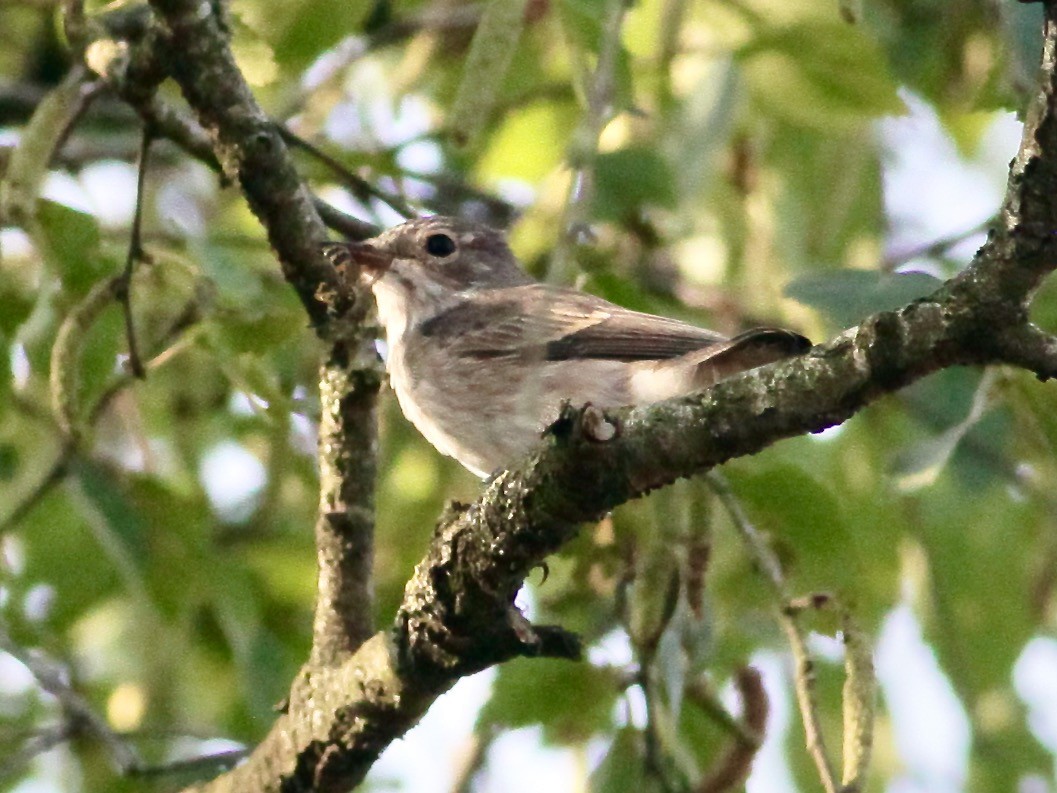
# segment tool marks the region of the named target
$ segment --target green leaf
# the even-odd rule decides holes
[[[535,182],[546,176],[561,162],[565,154],[567,140],[576,124],[575,104],[567,101],[533,103],[510,111],[490,137],[485,150],[477,160],[476,169],[482,179],[494,180],[512,178]]]
[[[915,535],[924,550],[928,576],[928,596],[919,603],[928,641],[936,648],[941,663],[973,722],[975,740],[983,741],[989,751],[977,752],[971,769],[980,790],[1012,789],[1016,776],[1046,767],[1053,759],[1027,733],[1020,704],[1010,689],[1010,671],[1028,639],[1038,634],[1038,619],[1030,607],[1032,575],[1026,571],[1040,571],[1039,527],[1049,522],[1048,508],[1040,502],[1011,498],[1008,488],[993,480],[990,487],[968,487],[956,477],[944,476],[928,492],[930,498],[917,500]],[[991,749],[1001,754],[991,757]]]
[[[101,552],[97,538],[89,528],[88,521],[82,514],[80,499],[71,499],[64,489],[55,489],[42,499],[21,523],[18,535],[25,544],[25,567],[21,578],[27,585],[42,584],[53,588],[55,593],[47,624],[57,630],[68,628],[103,599],[121,592],[119,576],[110,560]]]
[[[758,468],[737,473],[731,469],[731,482],[737,495],[745,504],[757,528],[772,538],[778,552],[800,588],[831,589],[844,583],[853,584],[856,580],[858,567],[870,563],[869,559],[856,558],[856,536],[847,523],[837,495],[831,487],[793,465],[777,465],[762,470]]]
[[[9,481],[13,479],[19,468],[19,455],[18,448],[12,443],[5,442],[0,444],[0,481]]]
[[[617,732],[603,760],[591,775],[589,785],[590,793],[660,793],[664,788],[656,776],[646,773],[644,738],[640,731],[626,726]]]
[[[611,726],[613,708],[619,688],[612,673],[587,663],[548,659],[518,659],[500,667],[495,683],[492,696],[479,715],[479,724],[515,728],[538,725],[542,726],[545,740],[558,743],[580,743]]]
[[[789,284],[784,291],[787,296],[818,310],[838,328],[849,327],[876,312],[894,310],[934,292],[942,283],[938,278],[922,273],[893,274],[862,270],[837,270],[804,275]]]
[[[997,7],[982,0],[968,0],[959,5],[957,13],[935,13],[941,6],[908,2],[887,5],[882,13],[875,15],[877,28],[897,80],[932,103],[944,121],[962,113],[1003,108],[1021,110],[1024,105],[1026,87],[1034,80],[1039,61],[1043,8],[1037,4],[1020,3]]]
[[[147,527],[134,505],[106,472],[90,461],[80,461],[74,469],[80,483],[83,494],[105,520],[110,530],[105,541],[115,540],[116,544],[111,549],[120,559],[130,561],[141,575],[147,562]]]
[[[269,268],[260,267],[253,259],[222,245],[205,245],[197,254],[205,273],[216,288],[216,307],[212,317],[225,344],[235,353],[264,353],[272,350],[284,342],[298,338],[307,325],[303,310],[298,303],[293,291]]]
[[[565,31],[580,48],[593,52],[597,52],[601,46],[603,21],[607,12],[608,4],[607,0],[561,0],[559,7]]]
[[[28,217],[39,195],[53,157],[85,106],[85,79],[72,69],[59,84],[51,87],[37,103],[29,120],[20,131],[19,140],[5,163],[4,183],[0,192],[0,214],[5,214],[4,221],[29,227]],[[10,24],[10,19],[3,19],[4,27]]]
[[[118,370],[118,355],[126,352],[124,319],[118,306],[115,302],[97,319],[85,334],[83,347],[80,352],[80,406],[84,407],[93,404],[97,397],[114,378]]]
[[[447,117],[447,128],[457,146],[472,148],[493,112],[503,80],[510,66],[522,32],[526,0],[489,0],[482,15],[470,46],[457,92]]]
[[[893,470],[897,487],[907,493],[933,484],[965,437],[981,422],[992,403],[991,392],[994,381],[993,371],[989,370],[978,382],[967,416],[935,436],[919,442],[904,451],[897,457]],[[972,470],[987,466],[985,460],[976,460]],[[999,450],[991,449],[992,455]]]
[[[673,171],[667,162],[655,149],[636,146],[597,155],[594,161],[595,187],[594,215],[600,219],[620,221],[637,212],[645,206],[673,207],[678,202]]]
[[[317,572],[314,554],[309,539],[300,534],[298,537],[282,537],[268,544],[255,543],[241,551],[247,565],[275,601],[291,608],[302,607],[312,602],[316,592],[315,580]]]
[[[356,0],[334,4],[328,0],[306,0],[297,4],[261,3],[250,0],[240,0],[233,4],[234,13],[242,23],[263,40],[271,44],[275,59],[286,74],[300,73],[327,49],[333,46],[358,29],[359,23],[369,12],[370,3]]]
[[[49,200],[40,200],[37,205],[37,217],[41,234],[39,241],[46,260],[60,272],[66,291],[76,295],[83,295],[101,278],[114,269],[114,262],[101,254],[100,247],[100,231],[96,219],[90,215]]]
[[[876,135],[834,135],[832,131],[799,130],[787,124],[776,124],[766,155],[767,172],[782,173],[783,188],[777,209],[775,233],[780,254],[786,263],[786,272],[794,276],[805,272],[863,263],[873,266],[880,257],[881,241],[885,234],[881,146]]]
[[[864,32],[864,28],[845,24],[838,21],[826,22],[816,20],[762,32],[739,52],[750,88],[762,111],[796,124],[830,132],[860,126],[863,121],[879,116],[905,113],[905,107],[897,92],[898,87],[876,42]]]
[[[1044,21],[1044,6],[1035,4],[1019,4],[1008,9],[1002,15],[1004,23],[1000,42],[1006,44],[1007,58],[1014,78],[1018,78],[1026,83],[1034,77],[1040,60],[1042,43],[1039,33]],[[1019,103],[1011,108],[1021,110]]]
[[[20,289],[16,279],[4,274],[0,277],[0,335],[14,335],[18,328],[29,316],[35,304],[34,296],[30,292]]]

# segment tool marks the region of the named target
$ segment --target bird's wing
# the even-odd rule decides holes
[[[511,356],[537,357],[544,360],[600,359],[622,361],[664,360],[713,346],[723,347],[729,341],[719,334],[679,321],[628,310],[587,294],[545,285],[534,284],[476,295],[473,301],[459,304],[420,325],[420,332],[447,347],[452,354],[479,359]]]
[[[726,342],[726,338],[717,333],[675,320],[631,311],[613,306],[605,312],[599,311],[592,318],[596,321],[547,342],[545,352],[546,360],[597,359],[624,361],[662,360],[678,357],[694,351],[706,349]]]

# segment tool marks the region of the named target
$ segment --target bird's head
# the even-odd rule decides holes
[[[513,286],[531,282],[528,276],[521,270],[502,233],[484,225],[451,217],[433,216],[407,221],[363,242],[329,244],[323,249],[334,264],[353,264],[353,270],[364,275],[378,294],[380,290],[402,293],[406,299],[415,301],[441,298],[470,290],[483,290]]]

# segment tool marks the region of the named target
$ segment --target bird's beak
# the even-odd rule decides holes
[[[336,268],[345,269],[352,267],[369,276],[372,281],[384,274],[393,261],[393,256],[389,253],[364,242],[344,242],[340,243],[327,243],[322,246],[322,253]]]

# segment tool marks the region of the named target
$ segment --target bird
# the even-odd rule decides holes
[[[797,332],[771,327],[755,328],[732,338],[678,320],[630,310],[590,294],[533,280],[519,265],[502,232],[473,221],[437,215],[411,219],[362,242],[325,242],[321,252],[336,268],[365,279],[373,292],[379,321],[385,332],[387,372],[403,414],[437,450],[484,479],[516,462],[538,443],[542,432],[557,419],[564,403],[601,408],[646,404],[701,390],[727,376],[805,352],[812,343]]]

